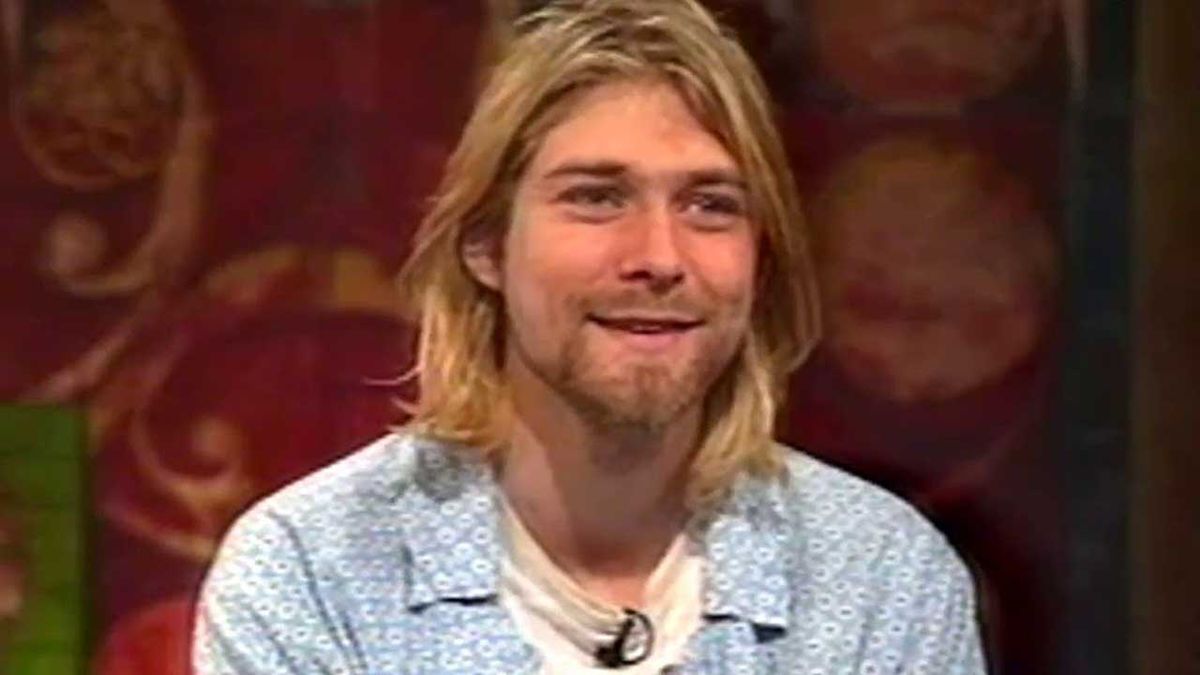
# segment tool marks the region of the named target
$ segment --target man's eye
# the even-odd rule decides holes
[[[575,207],[594,209],[612,209],[621,208],[625,202],[625,196],[622,190],[614,186],[602,185],[584,185],[567,188],[560,194],[559,201]]]
[[[705,212],[729,215],[742,215],[745,209],[741,199],[730,195],[718,194],[697,194],[691,200],[692,207]]]
[[[746,206],[742,197],[729,194],[712,192],[699,192],[691,195],[687,198],[683,206],[685,216],[694,224],[703,228],[720,229],[731,227],[743,220],[746,214]]]

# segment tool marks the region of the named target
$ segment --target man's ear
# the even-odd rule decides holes
[[[497,292],[501,291],[502,279],[499,243],[494,236],[474,235],[464,239],[460,247],[460,253],[463,263],[472,277],[485,287]]]

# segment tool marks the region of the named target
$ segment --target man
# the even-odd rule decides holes
[[[422,390],[408,426],[262,502],[240,519],[228,536],[203,590],[194,655],[198,673],[725,673],[982,673],[969,575],[942,538],[910,508],[882,491],[771,441],[772,422],[786,374],[810,351],[818,332],[816,296],[794,189],[759,78],[744,53],[694,0],[579,0],[554,3],[519,22],[464,131],[401,281],[422,326],[417,368]]]

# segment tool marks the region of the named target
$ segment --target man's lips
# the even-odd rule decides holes
[[[641,315],[600,315],[590,314],[587,318],[591,321],[607,329],[642,335],[671,334],[682,333],[698,327],[704,323],[700,320],[688,317]]]

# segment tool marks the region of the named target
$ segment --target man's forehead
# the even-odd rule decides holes
[[[616,82],[595,87],[570,103],[562,118],[546,134],[533,156],[530,168],[535,177],[585,168],[596,174],[634,173],[648,175],[681,175],[698,172],[736,176],[740,174],[737,164],[721,142],[699,122],[672,86],[664,83],[648,82]]]

